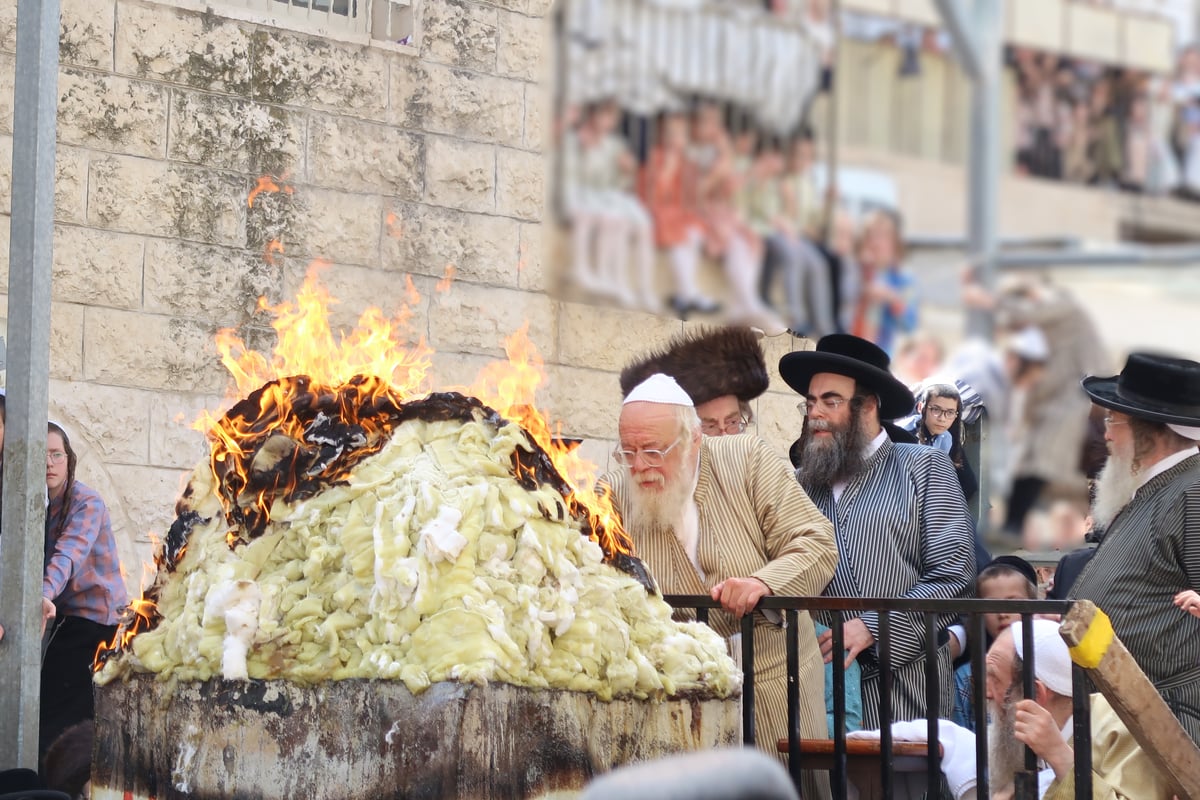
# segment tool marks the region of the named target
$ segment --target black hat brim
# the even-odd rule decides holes
[[[1200,405],[1188,405],[1166,404],[1143,397],[1131,395],[1127,392],[1121,392],[1118,384],[1119,376],[1104,377],[1092,376],[1083,379],[1081,383],[1084,390],[1096,405],[1150,421],[1189,426],[1200,426]]]
[[[879,417],[884,420],[892,420],[911,413],[915,405],[914,397],[907,387],[889,372],[878,368],[857,359],[833,353],[817,351],[798,351],[782,356],[779,365],[780,375],[791,388],[802,395],[806,395],[813,376],[820,373],[831,373],[853,378],[879,397]]]

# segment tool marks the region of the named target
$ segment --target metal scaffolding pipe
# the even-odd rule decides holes
[[[1150,247],[1134,247],[1100,251],[1076,250],[1044,250],[1004,253],[997,256],[997,265],[1003,269],[1022,269],[1064,266],[1115,267],[1147,265],[1170,266],[1200,266],[1200,246],[1154,246]]]
[[[59,0],[18,0],[17,9],[8,296],[8,355],[3,497],[3,535],[0,539],[0,622],[7,631],[0,645],[0,673],[5,679],[0,696],[0,769],[23,767],[37,770],[41,657],[41,622],[44,536],[49,343],[54,196],[54,177],[59,34]]]

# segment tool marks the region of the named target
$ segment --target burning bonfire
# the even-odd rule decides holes
[[[686,694],[723,698],[738,693],[741,677],[719,637],[704,625],[674,622],[604,498],[590,491],[595,473],[553,430],[531,402],[544,371],[523,330],[508,340],[509,361],[492,364],[467,391],[429,393],[425,382],[432,352],[423,344],[404,346],[406,313],[390,320],[377,310],[367,311],[352,334],[335,338],[324,311],[329,301],[311,274],[296,303],[273,308],[279,343],[271,360],[249,350],[233,333],[223,333],[218,345],[242,396],[221,418],[205,421],[212,456],[196,467],[176,507],[177,517],[156,553],[157,575],[141,599],[131,604],[115,640],[97,654],[97,683],[154,672],[161,680],[278,679],[301,685],[353,678],[399,679],[416,695],[442,681],[575,690],[601,697],[661,698]]]

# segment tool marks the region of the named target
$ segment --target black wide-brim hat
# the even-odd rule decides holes
[[[832,373],[852,378],[879,398],[879,413],[882,420],[892,420],[911,413],[915,404],[914,397],[907,387],[889,372],[890,360],[886,352],[866,339],[848,334],[831,334],[820,338],[814,351],[798,351],[784,355],[779,362],[780,374],[788,385],[802,396],[807,395],[812,376],[821,373]]]
[[[1157,422],[1190,426],[1200,425],[1200,363],[1186,359],[1144,352],[1136,352],[1130,354],[1119,376],[1105,377],[1092,376],[1083,379],[1082,386],[1095,404],[1139,418]]]

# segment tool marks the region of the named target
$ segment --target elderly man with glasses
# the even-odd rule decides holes
[[[738,633],[742,615],[755,613],[755,709],[758,746],[774,754],[776,741],[787,736],[785,635],[777,615],[754,611],[759,600],[766,595],[818,595],[831,577],[837,557],[830,522],[820,514],[796,482],[787,463],[757,436],[702,437],[701,423],[691,398],[673,378],[658,372],[628,391],[619,417],[619,445],[614,456],[621,468],[603,478],[637,551],[665,593],[704,594],[720,601],[723,610],[712,613],[709,624],[726,637]],[[826,732],[823,667],[810,616],[799,613],[801,736],[825,738]],[[809,775],[806,797],[828,797],[828,781]]]
[[[973,527],[951,460],[935,447],[892,442],[883,423],[911,413],[915,401],[907,388],[889,372],[889,358],[881,348],[859,337],[834,333],[819,340],[816,350],[785,354],[779,365],[781,377],[804,398],[805,418],[797,447],[797,478],[817,507],[834,522],[839,558],[834,577],[826,589],[828,595],[920,599],[945,599],[969,596],[975,574]],[[891,617],[892,720],[913,719],[926,714],[925,635],[922,615],[895,614]],[[848,617],[843,626],[845,653],[835,654],[848,666],[857,659],[862,670],[863,723],[868,727],[879,727],[880,669],[876,644],[879,633],[879,614],[870,611]],[[953,684],[948,629],[955,616],[939,617],[941,647],[937,654],[939,709],[951,709]],[[831,633],[822,635],[821,650],[827,662],[834,657]]]

